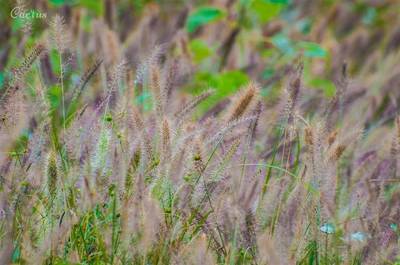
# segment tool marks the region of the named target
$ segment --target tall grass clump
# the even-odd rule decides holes
[[[400,194],[399,189],[400,120],[398,109],[400,94],[392,87],[398,87],[397,79],[386,80],[381,92],[374,90],[384,78],[367,76],[373,85],[370,91],[362,85],[356,67],[332,56],[332,82],[315,76],[310,64],[315,63],[317,70],[328,61],[317,61],[325,51],[309,42],[293,43],[271,33],[285,26],[271,23],[262,28],[262,47],[268,39],[278,46],[284,44],[297,49],[314,48],[294,58],[287,56],[275,64],[271,79],[260,78],[259,71],[267,72],[262,57],[245,46],[259,38],[244,39],[253,20],[247,17],[254,5],[263,6],[261,1],[215,1],[216,6],[224,5],[227,13],[205,6],[195,12],[189,12],[190,4],[180,14],[180,20],[167,22],[162,4],[136,4],[146,14],[132,20],[120,21],[124,8],[114,9],[113,1],[104,1],[104,9],[94,10],[105,17],[90,20],[91,13],[77,12],[71,4],[62,4],[65,18],[57,14],[36,38],[25,37],[34,45],[18,48],[24,58],[16,58],[0,68],[6,72],[0,98],[0,264],[297,264],[301,265],[356,264],[400,264],[399,241]],[[322,28],[338,17],[347,17],[338,3],[325,22],[316,20]],[[373,54],[380,59],[382,67],[395,67],[395,63],[382,52]],[[218,50],[203,40],[205,35],[211,42],[215,36],[227,38]],[[373,50],[361,34],[359,40],[364,52]],[[121,27],[133,22],[138,24],[133,33]],[[363,71],[381,71],[369,61]],[[355,61],[364,59],[344,50],[343,54]],[[286,1],[266,1],[272,10],[278,2],[282,8]],[[314,29],[309,38],[323,38],[322,33]],[[391,47],[397,47],[398,33],[390,39]],[[309,87],[316,83],[333,94]],[[187,31],[177,30],[185,26],[190,27]],[[209,22],[211,28],[200,28]],[[215,61],[209,53],[217,53]],[[232,70],[239,64],[241,71]],[[237,5],[240,12],[232,12]]]

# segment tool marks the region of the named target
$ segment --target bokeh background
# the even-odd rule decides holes
[[[29,264],[94,264],[399,264],[400,208],[399,176],[400,152],[400,0],[390,0],[44,0],[16,1],[0,0],[0,264]]]
[[[396,87],[399,83],[398,72],[396,65],[400,40],[399,17],[399,1],[393,0],[332,1],[328,0],[265,0],[187,1],[171,0],[167,1],[115,0],[96,1],[88,0],[11,1],[2,0],[0,27],[1,52],[0,57],[0,84],[4,83],[6,68],[14,64],[27,48],[43,37],[52,17],[57,13],[63,16],[68,27],[72,33],[72,38],[80,58],[103,56],[106,64],[111,65],[123,57],[130,63],[136,65],[156,47],[160,46],[186,61],[184,69],[187,78],[181,81],[186,93],[197,93],[201,86],[218,88],[218,92],[208,103],[213,105],[251,79],[256,80],[262,85],[262,93],[268,101],[273,102],[277,97],[281,80],[297,60],[304,61],[304,83],[310,89],[308,98],[329,98],[335,94],[335,81],[341,73],[342,65],[346,62],[348,71],[355,83],[352,91],[355,97],[366,96],[373,107],[371,115],[377,111],[390,115],[394,107],[388,97],[398,98]],[[30,10],[35,10],[46,14],[47,18],[24,19],[11,17],[10,12],[19,4]],[[28,36],[24,32],[26,20],[32,24],[27,30],[33,33]],[[53,59],[44,58],[51,65]],[[372,116],[370,123],[376,122]]]

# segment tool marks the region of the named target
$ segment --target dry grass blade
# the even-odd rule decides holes
[[[88,69],[85,72],[81,77],[79,83],[75,88],[73,92],[72,101],[76,100],[81,94],[84,89],[90,80],[94,75],[101,65],[103,61],[102,59],[96,59],[95,63]]]
[[[182,107],[178,112],[176,112],[174,116],[179,120],[181,120],[186,116],[190,114],[198,105],[209,97],[214,93],[214,90],[208,90],[204,92],[197,96],[189,102]]]

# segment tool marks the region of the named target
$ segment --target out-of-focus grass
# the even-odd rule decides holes
[[[48,1],[3,1],[0,12],[0,264],[399,264],[398,244],[399,192],[398,162],[400,139],[398,58],[400,42],[399,1],[359,1],[243,0],[231,1],[52,0]],[[14,7],[22,14],[34,12],[45,16],[33,18],[12,17]]]

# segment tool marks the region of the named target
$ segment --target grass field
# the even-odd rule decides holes
[[[400,0],[187,0],[92,0],[41,0],[19,1],[2,0],[0,8],[0,264],[117,264],[258,264],[263,265],[400,264],[399,238],[400,202],[400,15]]]

